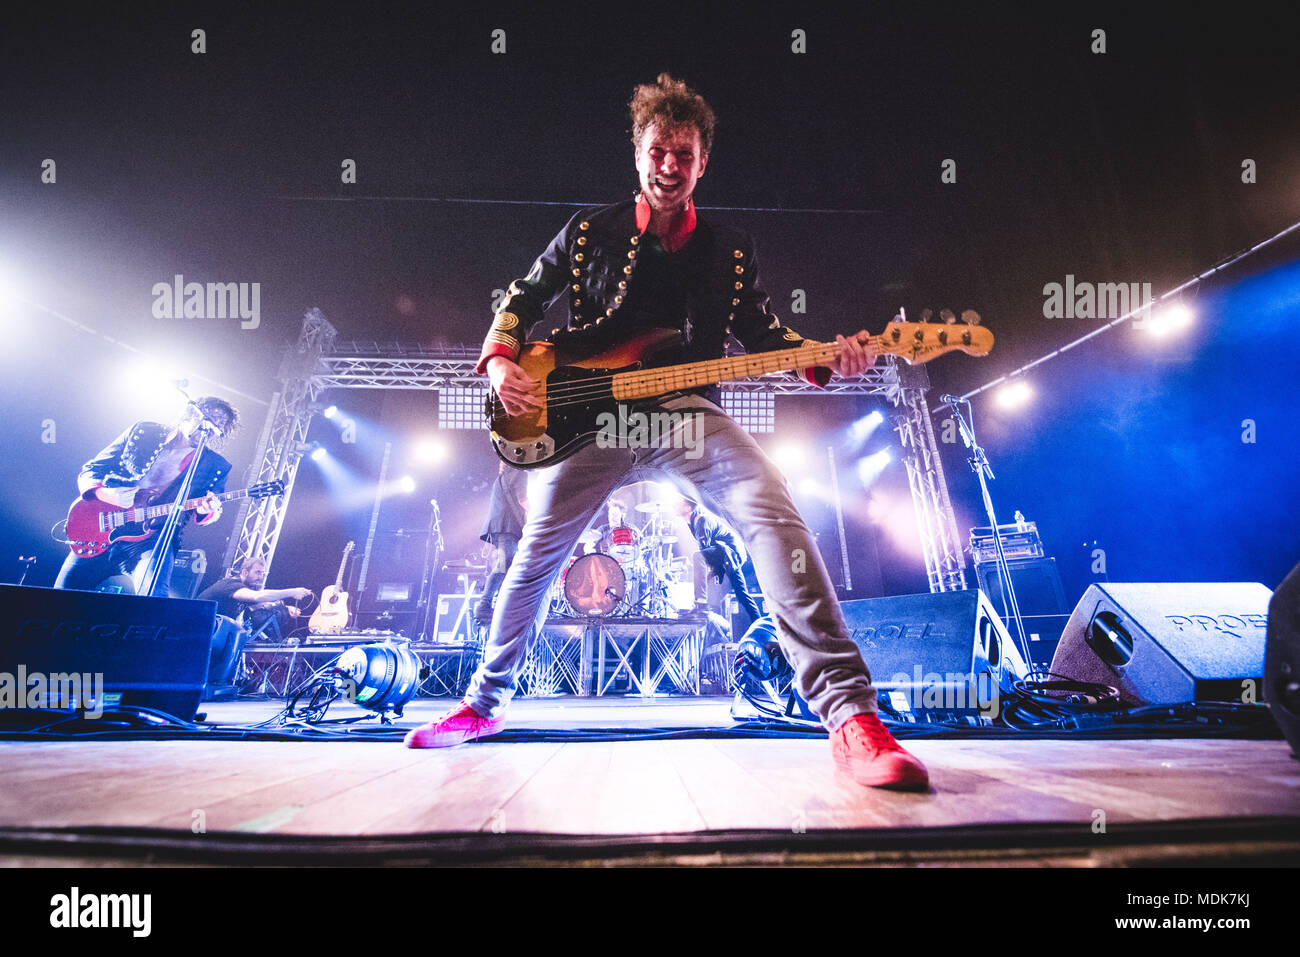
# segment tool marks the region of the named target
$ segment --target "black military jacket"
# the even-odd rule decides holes
[[[730,334],[750,353],[797,347],[806,340],[769,312],[769,298],[759,285],[757,260],[752,239],[740,230],[706,221],[701,215],[684,247],[668,254],[654,236],[637,229],[635,199],[611,205],[581,209],[557,235],[524,278],[511,283],[486,338],[480,370],[494,350],[516,359],[524,340],[544,338],[577,351],[599,352],[648,327],[671,328],[681,331],[681,343],[654,356],[646,365],[657,366],[722,357]],[[533,331],[548,307],[562,296],[568,297],[569,321],[563,326]],[[816,380],[824,384],[831,372],[821,367]]]

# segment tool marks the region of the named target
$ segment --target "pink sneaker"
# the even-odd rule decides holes
[[[436,748],[449,747],[498,733],[504,728],[504,718],[489,719],[480,715],[463,700],[458,706],[434,721],[411,730],[404,739],[404,744],[409,748]]]
[[[831,735],[831,747],[836,766],[864,786],[891,788],[903,790],[928,790],[928,772],[919,760],[901,747],[875,714],[863,714],[852,717]]]

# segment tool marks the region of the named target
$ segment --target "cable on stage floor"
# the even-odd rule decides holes
[[[254,725],[222,724],[188,721],[146,708],[107,709],[96,719],[62,710],[34,709],[7,712],[0,723],[0,741],[202,740],[207,741],[356,741],[401,742],[409,727],[362,722],[374,719],[367,714],[312,723],[282,715]],[[1169,705],[1155,705],[1120,711],[1084,713],[1015,726],[995,725],[978,726],[895,721],[882,714],[885,724],[898,739],[1097,740],[1195,738],[1281,739],[1281,732],[1266,705],[1204,702]],[[752,719],[726,727],[570,728],[511,728],[479,743],[544,743],[706,739],[824,739],[827,735],[823,727]]]

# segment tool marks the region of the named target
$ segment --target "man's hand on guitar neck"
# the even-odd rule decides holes
[[[515,416],[539,409],[543,408],[544,389],[541,383],[529,376],[518,364],[506,357],[498,355],[493,357],[488,361],[486,369],[493,390],[509,415]]]
[[[222,505],[219,497],[214,492],[208,492],[203,501],[196,509],[199,517],[195,521],[200,525],[207,525],[220,519],[222,512]]]
[[[851,378],[862,374],[875,363],[878,353],[871,344],[871,335],[865,330],[860,330],[857,334],[847,339],[841,335],[836,335],[836,342],[841,348],[837,359],[829,363],[830,368],[845,378]]]

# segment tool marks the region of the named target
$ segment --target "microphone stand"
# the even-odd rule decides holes
[[[181,485],[171,511],[158,535],[143,577],[137,589],[137,594],[153,597],[166,597],[165,594],[155,595],[167,564],[170,560],[170,551],[180,523],[185,517],[181,506],[188,498],[199,463],[211,434],[219,432],[214,423],[203,414],[196,404],[190,401],[189,405],[193,411],[198,413],[200,420],[195,430],[198,440],[189,465],[181,480]]]
[[[973,413],[970,409],[970,402],[950,397],[944,397],[961,434],[964,443],[969,450],[968,463],[978,477],[984,505],[989,519],[994,539],[998,572],[1003,589],[1003,614],[1014,622],[1015,628],[1014,634],[1027,668],[1034,669],[1022,618],[1016,599],[1001,539],[1000,531],[987,481],[995,478],[984,449],[977,443],[973,427]],[[962,415],[961,404],[966,405],[970,415],[970,422]]]
[[[432,592],[438,559],[444,547],[444,542],[441,531],[439,505],[435,498],[429,501],[431,508],[429,528],[427,532],[424,567],[422,573],[420,596],[416,608],[424,612],[417,635],[422,642],[432,640],[428,632],[429,624],[429,615],[433,602]]]

